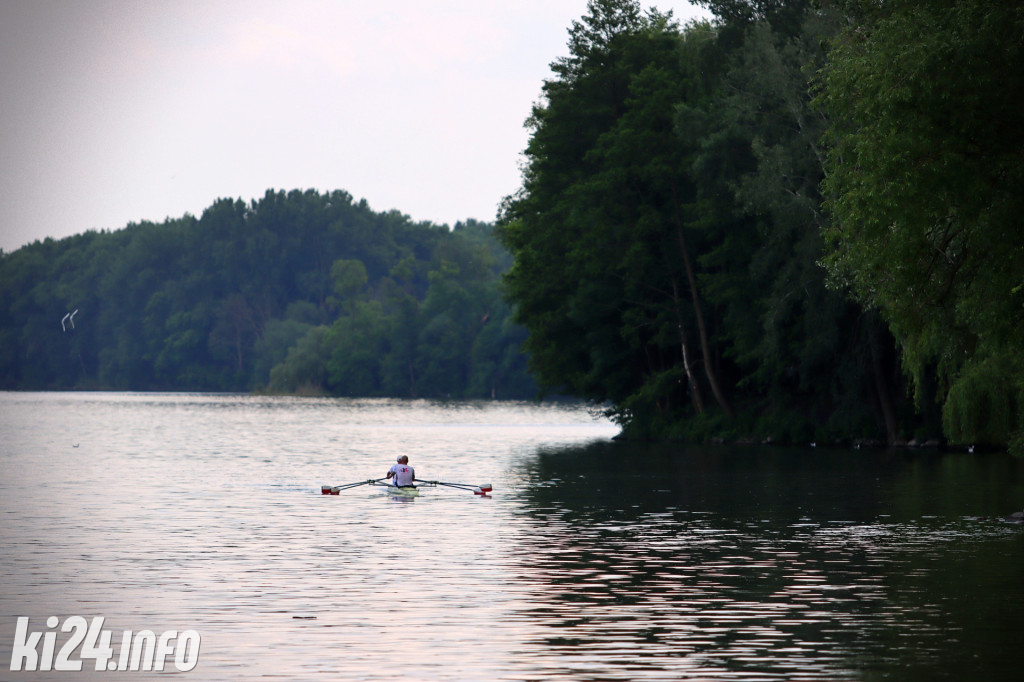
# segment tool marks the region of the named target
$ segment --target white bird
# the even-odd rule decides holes
[[[66,331],[66,327],[65,322],[70,322],[72,329],[76,328],[75,327],[74,322],[74,317],[77,313],[79,309],[75,309],[72,313],[66,313],[61,322],[62,327],[62,331]]]

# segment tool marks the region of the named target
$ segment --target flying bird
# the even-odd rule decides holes
[[[72,313],[66,313],[61,322],[62,327],[62,331],[66,331],[66,322],[70,323],[72,329],[76,328],[75,327],[74,322],[74,317],[77,313],[79,309],[75,309]]]

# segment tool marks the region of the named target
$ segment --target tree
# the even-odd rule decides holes
[[[348,306],[349,312],[335,321],[326,340],[331,350],[330,358],[327,365],[328,373],[326,385],[332,394],[353,397],[378,395],[382,393],[380,375],[381,359],[387,351],[386,320],[380,304],[375,301],[351,301]]]
[[[611,402],[611,414],[635,434],[654,433],[672,423],[687,406],[704,410],[703,394],[708,388],[725,413],[732,410],[720,382],[691,247],[693,184],[687,171],[686,152],[673,133],[673,108],[691,88],[691,76],[681,58],[679,32],[671,17],[652,12],[643,15],[636,1],[594,0],[588,4],[589,14],[570,29],[570,55],[552,65],[556,77],[544,84],[545,101],[534,108],[522,189],[504,203],[500,235],[516,259],[505,280],[517,310],[517,319],[528,327],[531,364],[544,389],[570,393],[598,403]]]
[[[329,328],[322,326],[318,326],[313,328],[290,349],[284,362],[271,369],[269,386],[274,392],[320,394],[326,393],[326,389],[331,348],[328,340]]]
[[[509,258],[494,238],[492,225],[471,221],[454,228],[414,222],[397,211],[376,213],[344,192],[270,191],[256,201],[218,199],[198,219],[188,215],[158,224],[141,222],[110,233],[89,232],[59,241],[45,240],[0,257],[0,388],[105,388],[147,390],[311,390],[350,395],[416,395],[417,371],[444,356],[440,375],[448,384],[439,394],[466,394],[472,373],[476,327],[466,322],[492,305],[499,277]],[[459,345],[424,344],[423,329],[437,315],[446,315],[459,326]],[[432,292],[429,275],[446,261],[461,273]],[[61,330],[60,317],[79,307],[76,329]],[[519,338],[512,333],[500,339],[517,351]],[[453,352],[461,365],[454,374],[448,371]],[[522,377],[505,376],[509,384],[523,385]]]
[[[1016,4],[970,0],[914,2],[903,0],[891,3],[851,2],[851,23],[836,41],[820,80],[820,101],[830,115],[828,171],[824,186],[832,222],[825,232],[829,252],[824,260],[837,286],[847,286],[864,305],[879,309],[897,337],[920,394],[928,373],[937,370],[947,435],[956,442],[1024,442],[1024,374],[1019,360],[1024,350],[1024,193],[1024,69],[1024,8]]]

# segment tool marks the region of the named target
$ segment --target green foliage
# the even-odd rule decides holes
[[[286,360],[289,350],[302,338],[307,335],[314,325],[286,314],[285,319],[273,319],[268,322],[261,337],[255,344],[254,351],[256,358],[253,371],[256,376],[263,376],[270,377],[272,369]]]
[[[825,271],[819,265],[823,245],[821,231],[828,221],[822,213],[818,186],[824,175],[820,138],[827,122],[810,103],[810,79],[826,60],[825,46],[840,24],[835,13],[794,3],[790,4],[719,2],[733,23],[712,47],[723,66],[704,99],[681,104],[678,119],[679,130],[687,139],[698,138],[701,151],[695,161],[699,191],[704,199],[703,224],[709,235],[718,235],[702,259],[707,297],[719,305],[724,323],[721,334],[727,355],[737,363],[737,388],[747,409],[758,413],[754,437],[781,440],[868,438],[895,442],[914,428],[915,420],[908,412],[892,340],[877,319],[826,285]]]
[[[704,324],[704,310],[688,250],[693,184],[686,167],[687,150],[673,137],[673,106],[692,88],[693,69],[681,59],[678,27],[667,17],[652,11],[643,16],[637,3],[625,0],[596,0],[588,4],[589,13],[570,30],[570,56],[553,64],[556,78],[544,84],[545,100],[535,108],[528,124],[532,130],[522,191],[505,202],[499,234],[516,259],[505,280],[519,319],[531,331],[526,343],[535,373],[546,389],[574,394],[597,403],[610,403],[611,414],[633,432],[651,431],[642,423],[650,412],[675,415],[710,388],[724,410],[730,407],[714,381],[718,370]],[[700,353],[705,362],[699,371],[689,362],[681,382],[675,371],[683,355]]]
[[[503,324],[510,314],[507,307],[496,307],[500,273],[510,262],[486,224],[474,222],[448,227],[414,223],[397,212],[377,214],[345,193],[293,192],[269,192],[259,201],[218,200],[200,216],[134,225],[109,233],[91,232],[64,240],[39,242],[0,257],[0,388],[95,388],[191,390],[262,390],[349,395],[532,397],[535,392],[522,359],[497,373],[492,359],[473,351],[485,309],[490,311],[492,354],[518,357],[523,331]],[[458,325],[456,338],[435,333],[446,319]],[[74,327],[61,331],[61,317],[78,308]]]
[[[824,261],[837,285],[847,286],[864,305],[879,309],[895,333],[918,389],[927,384],[929,372],[937,371],[940,400],[944,400],[947,435],[960,442],[1001,440],[1024,427],[1014,403],[1024,384],[1020,364],[1006,361],[1024,352],[1024,290],[1021,285],[1024,268],[1024,163],[1024,69],[1024,8],[1016,4],[975,0],[907,2],[848,4],[854,20],[836,41],[820,82],[820,101],[830,116],[827,194],[832,223],[826,231],[828,251]]]
[[[967,366],[951,387],[943,407],[944,430],[951,442],[964,445],[975,444],[993,446],[1006,445],[1014,440],[1024,421],[1024,388],[1016,379],[1022,375],[1021,355],[999,357],[993,356],[975,360]]]
[[[317,395],[323,394],[327,379],[326,372],[331,350],[328,344],[328,327],[318,326],[311,329],[290,348],[284,362],[274,366],[271,371],[269,387],[271,391],[283,393],[293,393]]]
[[[380,394],[380,381],[378,375],[380,360],[386,351],[387,333],[387,322],[381,304],[376,301],[356,301],[351,304],[349,314],[338,318],[331,327],[329,334],[331,352],[327,362],[327,375],[325,384],[335,395],[352,396],[365,396]]]
[[[505,203],[499,234],[516,259],[505,280],[519,319],[528,329],[531,364],[543,386],[598,402],[634,437],[670,438],[751,437],[786,441],[871,436],[895,440],[902,428],[898,362],[876,320],[826,286],[820,258],[822,152],[819,140],[825,122],[810,104],[809,77],[824,59],[823,42],[837,30],[837,17],[801,3],[713,3],[724,19],[719,25],[694,24],[681,31],[668,18],[651,11],[645,17],[635,2],[608,0],[588,4],[589,14],[570,31],[571,56],[554,63],[555,78],[545,84],[545,100],[534,109],[522,190]]]
[[[361,261],[353,259],[349,260],[343,259],[337,259],[331,267],[331,277],[334,283],[333,293],[341,300],[347,299],[359,293],[369,280],[365,266]]]

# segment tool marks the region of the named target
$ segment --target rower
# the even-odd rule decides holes
[[[393,465],[386,474],[386,478],[390,479],[394,478],[394,485],[398,487],[414,487],[415,477],[415,472],[413,468],[408,465],[408,456],[402,455],[397,458],[397,463]]]

